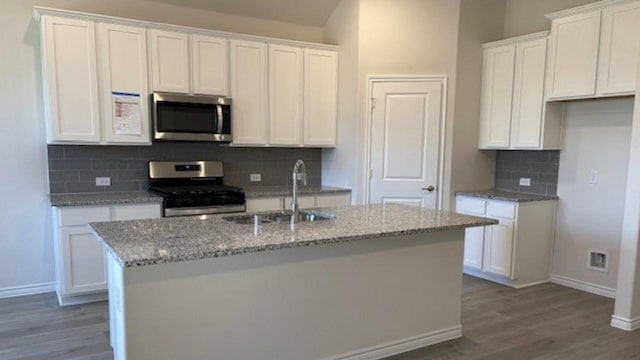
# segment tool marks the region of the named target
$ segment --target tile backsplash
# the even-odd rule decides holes
[[[224,163],[225,184],[240,186],[259,185],[287,185],[291,183],[291,171],[296,160],[301,158],[305,161],[310,184],[319,184],[321,180],[321,150],[308,148],[241,148],[209,143],[168,142],[154,144],[150,146],[135,146],[51,145],[47,147],[48,154],[50,193],[108,192],[145,190],[147,186],[147,163],[151,160],[168,160],[172,161],[193,160],[218,160]],[[111,186],[99,187],[95,185],[95,177],[111,177]],[[251,173],[261,173],[262,182],[250,182],[249,178]]]
[[[497,151],[496,156],[496,161],[495,188],[501,190],[548,195],[557,195],[559,159],[560,151],[552,150],[554,151]],[[519,183],[520,178],[527,178],[531,179],[531,186],[520,186]]]

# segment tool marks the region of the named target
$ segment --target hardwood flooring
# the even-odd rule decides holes
[[[516,359],[559,360],[607,360],[640,359],[640,331],[628,332],[615,329],[609,326],[610,317],[613,311],[613,300],[552,284],[547,284],[516,290],[472,277],[464,276],[462,317],[464,337],[426,348],[388,358],[387,360],[469,359],[512,360]],[[108,337],[108,310],[105,302],[60,308],[53,293],[0,300],[0,359],[5,360],[94,360],[113,359]]]

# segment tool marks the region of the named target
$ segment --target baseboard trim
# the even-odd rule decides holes
[[[551,280],[547,279],[519,284],[518,279],[514,280],[504,276],[495,274],[488,273],[480,270],[475,269],[470,267],[464,266],[463,269],[464,274],[480,278],[486,280],[494,282],[517,289],[524,288],[541,284],[547,283]]]
[[[606,297],[615,299],[616,295],[616,290],[614,289],[587,282],[566,277],[558,275],[552,274],[551,277],[551,282],[560,285],[572,288],[594,294]]]
[[[340,355],[323,359],[326,360],[375,360],[399,354],[438,343],[462,337],[462,326],[458,325],[453,327],[425,334],[371,347]]]
[[[88,303],[108,300],[108,292],[101,292],[90,294],[70,296],[64,296],[58,292],[57,294],[58,300],[60,306],[69,306]]]
[[[49,283],[45,283],[29,285],[13,287],[0,289],[0,299],[5,298],[17,297],[22,296],[38,294],[51,292],[55,291],[55,285],[54,281]]]
[[[629,319],[623,318],[612,314],[611,323],[612,327],[627,331],[632,331],[640,329],[640,317],[633,319]]]

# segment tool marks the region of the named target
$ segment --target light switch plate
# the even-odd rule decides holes
[[[597,170],[591,170],[589,180],[589,184],[596,184],[598,183],[598,179],[599,173]]]
[[[519,181],[519,185],[522,186],[531,186],[531,179],[529,178],[520,178]]]
[[[111,185],[111,181],[110,177],[97,177],[96,176],[95,181],[96,186],[109,186]]]
[[[250,181],[253,182],[260,182],[261,180],[261,174],[259,173],[255,173],[257,174],[250,174]]]

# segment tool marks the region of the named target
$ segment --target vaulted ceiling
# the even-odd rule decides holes
[[[309,26],[323,26],[334,10],[340,0],[148,0],[153,1],[200,9],[237,15]]]

